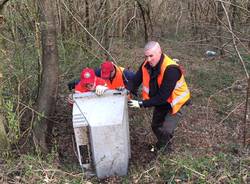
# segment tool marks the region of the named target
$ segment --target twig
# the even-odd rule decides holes
[[[232,5],[238,8],[246,11],[246,12],[250,12],[248,9],[243,7],[236,4],[231,3],[230,1],[217,0],[215,1],[219,1],[219,2],[227,4]]]
[[[9,0],[1,0],[0,3],[0,13],[1,11],[2,10],[4,6]]]
[[[247,146],[246,145],[247,139],[246,140],[247,128],[248,128],[247,125],[247,121],[249,120],[248,109],[248,104],[249,104],[248,100],[250,93],[250,79],[249,77],[248,82],[247,92],[246,99],[245,110],[245,114],[243,128],[243,147]]]
[[[25,104],[21,102],[17,102],[20,104],[26,107],[33,112],[39,116],[48,120],[54,123],[58,123],[60,122],[51,119],[42,114],[34,109]]]
[[[205,179],[205,175],[202,174],[195,170],[184,165],[181,165],[183,167],[191,171],[197,175],[201,177],[201,179]],[[180,165],[180,163],[179,163],[176,161],[172,159],[169,159],[170,161],[176,164]]]
[[[136,6],[136,2],[135,0],[134,10],[134,14],[133,15],[128,22],[123,30],[123,34],[127,28],[132,20],[136,17],[136,8],[137,10]]]
[[[89,34],[91,38],[93,38],[94,41],[107,53],[115,64],[118,64],[117,60],[112,56],[110,52],[106,49],[104,47],[87,29],[73,14],[67,6],[63,0],[62,3],[67,11],[68,11],[75,21]],[[124,73],[122,71],[124,79],[127,81],[127,79]],[[125,2],[126,3],[129,1]]]
[[[0,38],[1,37],[5,40],[13,44],[15,43],[15,42],[9,39],[2,34],[0,34]]]
[[[75,177],[79,176],[84,175],[84,173],[80,173],[76,174],[69,173],[58,169],[37,169],[32,171],[37,172],[57,172],[65,174],[71,176]]]
[[[245,50],[248,54],[249,52],[249,51],[247,47],[243,44],[241,40],[243,40],[239,38],[235,33],[230,30],[230,28],[228,28],[228,27],[224,22],[219,19],[218,18],[217,16],[218,21],[223,25],[224,25],[225,29],[226,29],[233,35],[236,40],[237,38],[237,40]],[[218,38],[222,36],[214,36],[213,37],[217,38],[215,37],[219,37]],[[228,37],[227,39],[229,39]],[[233,42],[233,39],[232,40]]]
[[[139,179],[136,179],[135,183],[138,183],[141,177],[145,174],[156,168],[156,166],[153,167],[147,170],[142,173],[141,174],[138,178]]]
[[[227,116],[220,121],[219,124],[223,123],[233,112],[241,106],[244,102],[242,102],[234,108],[231,112],[227,114]]]
[[[229,30],[231,34],[234,47],[237,54],[244,69],[246,74],[247,80],[249,77],[249,75],[244,62],[241,55],[240,54],[238,50],[238,49],[235,39],[235,34],[233,32],[230,20],[228,14],[228,13],[225,7],[223,2],[220,0],[221,4],[223,8],[228,22]]]
[[[245,79],[241,80],[237,80],[234,82],[233,83],[231,86],[224,88],[218,91],[211,95],[210,96],[208,99],[207,104],[207,108],[206,106],[207,110],[207,113],[206,120],[208,124],[209,111],[208,107],[209,109],[209,104],[211,100],[211,98],[215,96],[216,95],[220,94],[222,92],[232,88],[236,83],[245,81]]]
[[[183,13],[182,8],[182,4],[180,0],[180,15],[177,21],[176,26],[176,30],[175,34],[177,37],[178,33],[179,23],[181,19]]]
[[[87,32],[100,47],[110,56],[115,63],[117,63],[116,59],[112,56],[110,52],[103,47],[105,46],[101,46],[103,45],[93,36],[81,22],[73,15],[72,11],[70,11],[70,10],[67,6],[63,0],[62,3],[67,11],[68,11],[75,21]]]
[[[244,62],[238,50],[238,48],[236,44],[235,37],[235,36],[232,29],[231,23],[229,18],[228,13],[225,7],[223,2],[221,1],[220,1],[226,16],[227,20],[231,35],[232,35],[233,43],[235,50],[245,71],[247,79],[248,79],[248,85],[246,97],[245,112],[243,126],[244,126],[243,129],[244,127],[243,134],[243,145],[245,148],[246,138],[247,129],[248,113],[248,98],[250,91],[249,93],[250,89],[250,80],[249,75]]]
[[[79,159],[78,156],[77,149],[75,145],[76,144],[74,140],[75,140],[74,137],[74,135],[71,136],[72,141],[72,145],[74,153],[77,159]]]

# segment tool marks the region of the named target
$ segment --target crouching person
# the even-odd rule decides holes
[[[94,92],[98,95],[103,95],[104,93],[108,88],[106,82],[102,79],[96,76],[94,70],[90,68],[84,68],[81,73],[80,82],[77,83],[79,84],[76,84],[74,88],[75,88],[75,93],[93,92]],[[67,100],[70,104],[73,104],[73,101],[72,94],[70,94]]]
[[[93,91],[94,92],[98,95],[102,95],[108,88],[106,82],[102,79],[96,76],[94,70],[90,68],[84,68],[81,74],[81,78],[79,83],[75,86],[75,93],[80,93]]]
[[[144,49],[144,53],[145,59],[143,63],[140,67],[135,76],[129,83],[129,90],[133,92],[133,90],[136,92],[139,86],[142,84],[142,100],[130,100],[128,104],[131,108],[154,107],[153,117],[151,126],[154,133],[157,139],[157,143],[151,149],[152,151],[156,149],[164,151],[165,153],[169,153],[171,150],[171,139],[173,138],[174,132],[180,119],[183,114],[183,107],[189,102],[190,96],[190,92],[185,81],[183,73],[178,64],[161,51],[162,50],[158,42],[152,41],[146,44]]]

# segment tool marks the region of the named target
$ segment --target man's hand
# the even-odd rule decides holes
[[[96,87],[95,93],[98,95],[103,95],[104,93],[108,88],[106,86],[98,85]]]
[[[129,100],[128,102],[128,106],[132,108],[140,108],[142,105],[142,101],[133,100]]]
[[[67,102],[71,105],[73,105],[74,101],[73,98],[73,94],[69,94],[67,98],[66,97]]]

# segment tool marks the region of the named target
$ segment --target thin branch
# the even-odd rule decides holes
[[[116,59],[112,56],[110,52],[103,47],[105,46],[101,46],[103,45],[93,36],[81,22],[73,15],[72,11],[70,11],[70,10],[67,6],[63,0],[62,3],[67,11],[68,11],[75,21],[86,31],[101,48],[110,56],[115,63],[117,63]]]
[[[247,128],[247,121],[249,120],[248,109],[249,100],[248,99],[250,95],[250,77],[248,80],[247,94],[246,97],[245,110],[245,114],[243,128],[243,147],[247,146],[246,145],[246,143],[247,139],[246,141],[247,130],[248,126]]]
[[[242,57],[238,50],[238,48],[235,40],[235,36],[232,29],[231,23],[229,18],[228,13],[225,7],[223,2],[220,0],[222,6],[226,16],[228,22],[229,30],[232,36],[232,39],[235,50],[237,54],[244,69],[246,74],[247,80],[249,77],[249,75],[246,67]]]
[[[250,88],[250,80],[249,75],[244,62],[238,50],[235,39],[232,28],[230,20],[228,14],[228,12],[227,12],[225,7],[222,1],[220,1],[226,15],[226,16],[228,23],[230,31],[231,35],[232,33],[233,44],[236,52],[244,68],[246,75],[246,76],[248,80],[248,85],[246,94],[245,111],[244,120],[243,124],[244,122],[243,129],[244,127],[243,134],[243,145],[245,148],[246,144],[246,136],[247,132],[246,127],[247,129],[248,113],[248,100]]]
[[[136,179],[135,183],[138,183],[141,177],[145,174],[156,168],[155,166],[147,170],[140,174],[141,175],[137,178],[139,179]]]
[[[249,13],[250,13],[250,11],[247,9],[243,7],[236,4],[230,2],[230,1],[216,0],[222,3],[228,4],[236,7],[240,9],[244,10]]]
[[[133,3],[135,3],[134,8],[134,14],[133,15],[128,22],[123,30],[123,34],[124,33],[131,21],[136,18],[136,9],[137,9],[136,5],[136,1]]]
[[[207,101],[207,108],[206,106],[207,110],[207,119],[206,120],[208,124],[209,110],[209,106],[211,99],[212,98],[216,95],[220,94],[222,92],[230,89],[234,87],[236,83],[245,81],[245,79],[241,80],[237,80],[234,82],[233,83],[231,86],[224,88],[218,91],[211,95],[210,96]]]
[[[247,40],[243,40],[236,35],[232,30],[232,26],[231,29],[225,24],[227,23],[225,23],[218,18],[218,16],[216,16],[218,20],[221,24],[221,25],[225,25],[224,26],[233,36],[232,41],[234,37],[234,39],[238,39],[237,40],[242,46],[246,51],[248,53],[250,53],[248,49],[242,42],[243,41],[249,41]],[[216,38],[217,37],[219,36],[212,36]],[[228,37],[227,39],[229,39]],[[229,21],[230,23],[230,20]],[[231,23],[230,24],[231,26]]]
[[[48,120],[54,123],[58,123],[57,124],[60,122],[51,119],[48,117],[42,114],[29,106],[21,102],[17,102],[20,104],[33,112],[39,116]]]
[[[183,11],[182,12],[183,7],[182,9],[182,4],[180,1],[180,14],[177,21],[176,26],[176,30],[175,34],[177,37],[178,33],[179,23],[182,17]]]
[[[93,37],[93,39],[110,57],[115,64],[118,64],[117,60],[112,56],[110,52],[106,49],[104,47],[87,29],[74,15],[67,6],[63,0],[62,3],[63,4],[65,8],[77,23],[89,34],[92,39]],[[124,73],[123,72],[123,76],[126,81],[127,81],[127,79]],[[129,1],[125,2],[126,3]]]
[[[193,169],[188,167],[185,165],[180,165],[180,163],[172,159],[169,159],[170,161],[181,166],[181,167],[185,167],[184,168],[189,170],[193,172],[194,174],[198,175],[201,179],[205,179],[205,175],[200,173],[200,172],[197,171]]]
[[[231,112],[227,114],[227,116],[220,121],[219,124],[223,123],[231,114],[241,106],[244,102],[242,102],[236,106]]]
[[[1,11],[4,7],[4,5],[10,0],[1,0],[0,3],[0,13]]]

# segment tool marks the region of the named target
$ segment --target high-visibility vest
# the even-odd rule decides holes
[[[177,81],[176,85],[172,93],[168,99],[167,98],[167,102],[171,104],[172,110],[171,114],[172,113],[173,114],[177,113],[182,106],[190,99],[190,92],[185,81],[183,74],[181,74],[181,78]],[[142,69],[143,78],[142,87],[142,98],[145,100],[149,99],[149,86],[150,76],[145,66],[147,63],[147,61],[146,60],[143,64]],[[160,73],[157,78],[157,82],[159,87],[161,86],[164,74],[165,71],[168,66],[172,65],[179,66],[176,62],[171,59],[166,55],[164,55],[164,59],[161,66]]]
[[[113,77],[112,83],[110,80],[106,80],[107,85],[109,89],[115,89],[120,87],[124,87],[125,85],[123,81],[123,74],[124,68],[122,67],[115,66],[116,73],[114,79]]]

